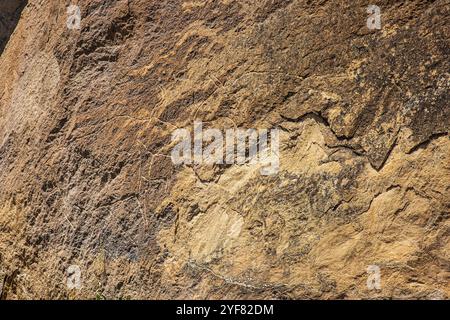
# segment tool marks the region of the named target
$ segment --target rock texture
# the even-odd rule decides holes
[[[368,1],[234,0],[74,0],[81,10],[81,30],[66,28],[68,1],[29,0],[0,60],[0,284],[2,299],[95,299],[175,298],[284,299],[447,299],[449,295],[450,127],[449,88],[449,5],[447,1],[376,1],[382,12],[382,29],[370,31],[366,25]],[[248,165],[174,166],[170,160],[171,134],[175,128],[192,128],[194,120],[202,120],[208,128],[279,128],[281,172],[272,176],[261,176],[257,168]],[[81,267],[81,290],[66,287],[67,269],[71,264]],[[380,266],[381,289],[371,290],[366,286],[368,265]]]
[[[16,26],[20,16],[20,14],[27,2],[26,0],[11,0],[5,1],[5,0],[0,2],[0,54],[2,53],[9,39],[10,35],[13,31]]]

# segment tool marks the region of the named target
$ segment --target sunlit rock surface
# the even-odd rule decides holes
[[[395,298],[446,299],[450,296],[449,279],[450,144],[449,137],[449,6],[447,1],[377,1],[381,9],[381,30],[367,28],[367,1],[234,0],[194,1],[168,0],[80,0],[81,29],[68,29],[67,1],[29,0],[0,58],[0,289],[2,299],[58,298],[157,299],[185,298],[202,299],[358,299]],[[277,175],[263,176],[251,165],[174,166],[170,158],[172,132],[178,128],[192,128],[195,119],[203,121],[206,128],[276,128],[280,130],[280,170]],[[81,289],[67,287],[67,267],[77,265],[81,272]],[[380,289],[368,287],[368,266],[380,267]],[[5,11],[1,4],[1,23]]]

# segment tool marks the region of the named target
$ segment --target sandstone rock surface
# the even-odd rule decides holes
[[[29,0],[0,58],[0,293],[2,299],[94,299],[102,296],[108,299],[245,299],[445,299],[449,298],[450,120],[449,96],[450,8],[448,1],[376,1],[382,12],[382,29],[370,30],[366,26],[368,1],[236,0],[75,0],[81,11],[81,29],[67,28],[67,1]],[[276,128],[280,130],[280,173],[264,177],[251,165],[174,166],[170,158],[172,132],[178,128],[192,128],[195,119],[212,128]],[[82,289],[67,288],[67,267],[80,266]],[[369,291],[367,267],[375,265],[380,268],[381,288]],[[6,12],[0,4],[0,23]]]

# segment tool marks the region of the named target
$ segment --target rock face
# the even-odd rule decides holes
[[[131,298],[329,299],[422,298],[449,298],[450,125],[449,90],[449,5],[447,1],[376,1],[381,11],[381,28],[368,28],[368,1],[234,0],[117,0],[75,1],[81,12],[80,29],[67,27],[69,1],[29,0],[0,59],[0,268],[0,290],[2,299]],[[174,165],[170,157],[173,146],[172,134],[176,128],[193,128],[194,120],[203,121],[204,128],[263,128],[280,130],[280,170],[276,175],[263,176],[255,165]],[[21,1],[5,9],[0,5],[1,39],[11,24],[4,29],[3,21],[10,21]],[[70,266],[79,267],[81,287],[67,286]],[[372,279],[381,281],[371,286]]]
[[[9,39],[10,35],[16,26],[20,16],[20,14],[27,2],[26,0],[9,0],[7,1],[1,1],[0,4],[0,54],[4,51],[5,46]]]

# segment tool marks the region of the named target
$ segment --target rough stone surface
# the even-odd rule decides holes
[[[18,21],[20,17],[20,14],[27,2],[27,0],[2,0],[0,3],[0,54],[2,53],[7,43],[12,32],[16,26]]]
[[[450,6],[447,1],[375,1],[382,11],[382,30],[367,29],[367,1],[233,0],[77,0],[82,13],[81,30],[69,30],[66,25],[68,1],[29,0],[0,60],[0,277],[1,299],[147,298],[356,299],[394,298],[446,299],[450,296],[449,279],[450,144],[449,71]],[[205,126],[217,128],[280,128],[280,172],[273,176],[260,176],[257,166],[174,166],[170,160],[171,135],[175,128],[192,128],[194,120],[204,120]],[[66,269],[77,264],[82,272],[82,289],[68,289]],[[380,266],[381,290],[367,289],[368,265]]]

